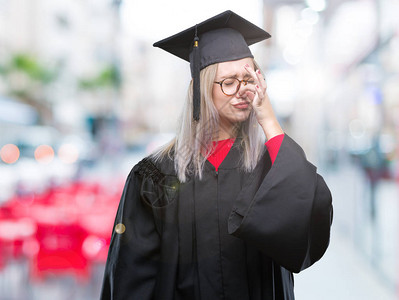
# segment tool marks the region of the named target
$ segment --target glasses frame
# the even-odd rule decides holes
[[[245,87],[251,81],[255,82],[254,81],[252,78],[248,79],[245,79],[241,80],[237,78],[231,77],[230,78],[226,78],[220,81],[216,81],[213,83],[218,84],[219,84],[221,89],[222,93],[227,96],[232,96],[236,94],[239,90],[242,83]],[[230,94],[228,94],[224,91],[222,86],[225,80],[227,80],[228,79],[234,79],[238,81],[240,83],[237,86],[236,91],[234,93]]]

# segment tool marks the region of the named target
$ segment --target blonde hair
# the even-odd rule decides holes
[[[188,176],[198,176],[201,180],[204,165],[208,157],[213,151],[212,144],[212,140],[219,131],[219,114],[212,100],[212,92],[217,71],[218,64],[213,64],[201,70],[200,77],[200,88],[201,94],[200,113],[200,117],[199,121],[193,121],[193,98],[192,87],[193,83],[191,80],[187,95],[187,101],[185,102],[178,126],[176,136],[173,140],[156,151],[152,156],[157,161],[161,160],[166,156],[171,157],[174,161],[175,170],[180,181],[185,182]],[[243,155],[241,159],[241,166],[244,171],[249,172],[254,169],[263,152],[265,139],[256,118],[255,113],[252,109],[247,120],[241,123],[235,125],[235,129],[236,135],[242,138],[241,142],[243,150]]]

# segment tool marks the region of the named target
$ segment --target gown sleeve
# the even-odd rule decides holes
[[[112,234],[111,241],[106,264],[100,300],[120,300],[137,299],[146,300],[152,299],[155,288],[159,259],[160,240],[151,210],[151,206],[146,202],[142,194],[142,187],[148,183],[141,169],[142,167],[139,162],[132,170],[127,179],[118,209]]]
[[[308,267],[321,258],[328,246],[330,235],[330,228],[332,220],[332,196],[324,180],[316,171],[316,167],[306,160],[303,150],[286,133],[275,161],[268,172],[264,171],[265,156],[260,162],[244,184],[242,189],[234,203],[228,222],[229,233],[248,242],[256,247],[286,269],[296,273]]]
[[[265,145],[269,153],[270,159],[271,159],[271,163],[273,164],[276,158],[282,142],[284,138],[284,134],[280,134],[272,138],[265,143]]]

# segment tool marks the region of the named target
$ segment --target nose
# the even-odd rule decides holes
[[[239,98],[243,98],[241,97],[245,96],[246,92],[249,88],[249,85],[244,82],[241,82],[237,91],[236,96]]]

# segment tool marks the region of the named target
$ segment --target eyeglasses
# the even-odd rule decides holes
[[[236,78],[226,78],[221,81],[213,83],[219,84],[223,93],[227,96],[231,96],[237,93],[239,90],[242,83],[245,87],[247,84],[254,85],[255,83],[256,82],[252,79],[244,80],[240,80]]]

